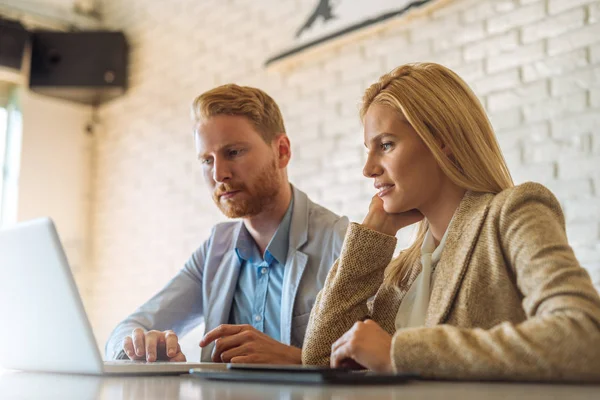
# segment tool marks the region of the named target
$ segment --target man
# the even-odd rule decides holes
[[[259,89],[230,84],[218,87],[199,96],[193,103],[195,149],[216,206],[228,217],[241,219],[216,225],[207,241],[194,252],[181,271],[157,294],[116,327],[106,345],[106,358],[111,359],[186,361],[177,339],[204,321],[207,332],[200,342],[202,361],[282,364],[301,363],[301,348],[311,308],[333,262],[338,258],[347,226],[349,221],[310,201],[306,195],[288,182],[286,169],[291,156],[291,149],[279,108],[272,98]]]

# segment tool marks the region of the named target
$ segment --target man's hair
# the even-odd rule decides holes
[[[259,89],[247,86],[241,86],[234,84],[226,84],[210,90],[198,96],[194,101],[192,107],[192,115],[196,124],[206,119],[219,115],[233,115],[246,117],[262,137],[266,143],[270,143],[278,134],[285,133],[283,118],[279,108],[275,101],[266,93]]]

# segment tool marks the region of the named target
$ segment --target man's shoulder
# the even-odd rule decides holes
[[[308,209],[308,219],[309,231],[315,232],[322,231],[329,231],[336,237],[343,238],[349,224],[348,217],[339,215],[326,207],[315,202],[307,197]]]
[[[242,221],[238,220],[231,221],[226,221],[218,223],[214,225],[211,231],[210,240],[212,246],[219,245],[227,245],[233,242],[234,238],[237,234],[239,230],[242,225]]]

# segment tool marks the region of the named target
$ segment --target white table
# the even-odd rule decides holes
[[[415,381],[404,384],[385,386],[340,386],[292,385],[216,382],[206,381],[186,375],[177,376],[121,377],[106,377],[75,375],[47,374],[16,372],[0,372],[0,399],[76,399],[80,400],[95,399],[117,400],[144,399],[252,400],[273,399],[283,400],[360,399],[379,400],[404,399],[438,399],[442,400],[495,399],[501,400],[522,399],[532,400],[543,399],[567,399],[571,400],[586,399],[600,400],[600,385],[534,384],[512,383],[488,383],[425,381]]]

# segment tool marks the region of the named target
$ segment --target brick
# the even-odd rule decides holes
[[[594,24],[600,22],[600,3],[598,2],[589,5],[588,22],[590,24]]]
[[[583,26],[585,23],[586,14],[583,8],[579,8],[552,18],[546,18],[542,21],[529,25],[523,27],[521,36],[523,43],[530,43],[544,38],[555,37],[567,32]]]
[[[545,4],[539,2],[518,8],[514,11],[490,18],[487,22],[487,29],[489,33],[494,34],[505,32],[514,28],[529,24],[533,22],[538,21],[545,16]]]
[[[551,126],[551,132],[553,137],[560,138],[569,138],[580,135],[592,133],[597,130],[598,126],[600,126],[600,114],[596,112],[588,112],[584,113],[579,113],[555,120],[552,121]]]
[[[482,60],[477,61],[464,64],[460,65],[454,68],[454,70],[465,82],[469,83],[483,77],[485,74],[484,68],[484,64]]]
[[[462,1],[452,2],[447,4],[442,7],[434,8],[431,14],[434,20],[440,18],[445,17],[452,14],[457,14],[462,11],[477,6],[480,2],[481,4],[480,0],[460,0]]]
[[[369,41],[364,45],[365,53],[365,58],[368,59],[388,54],[388,53],[398,51],[403,51],[404,48],[409,45],[408,33],[404,32],[394,32],[380,35],[374,40]]]
[[[472,24],[463,27],[446,35],[444,35],[436,39],[433,43],[433,51],[442,51],[458,47],[467,43],[471,43],[484,38],[486,34],[483,22]]]
[[[507,33],[487,38],[478,42],[464,46],[463,55],[464,59],[467,61],[479,60],[488,56],[493,56],[505,52],[517,49],[518,45],[518,36],[517,31],[507,32]]]
[[[506,149],[502,141],[499,142],[499,143],[506,163],[510,171],[519,171],[523,163],[522,150],[520,146],[513,147],[512,149]]]
[[[494,113],[489,113],[489,118],[495,130],[498,131],[515,128],[521,124],[522,120],[521,113],[519,109],[510,109],[505,111]]]
[[[480,96],[486,95],[493,92],[514,88],[521,84],[519,70],[515,68],[510,70],[505,71],[492,75],[488,75],[472,83],[473,90]]]
[[[592,108],[600,109],[600,90],[599,88],[595,88],[590,91],[590,104]]]
[[[484,20],[494,15],[496,11],[494,9],[492,2],[485,1],[483,2],[479,1],[469,8],[463,11],[461,16],[461,20],[466,23],[472,23]]]
[[[516,107],[546,99],[549,97],[548,91],[548,87],[545,81],[539,81],[532,84],[521,86],[504,91],[490,94],[487,99],[487,107],[490,112],[494,112]]]
[[[567,226],[567,236],[570,244],[574,246],[587,245],[593,244],[598,241],[599,229],[599,225],[596,220],[592,222],[586,222],[572,223]]]
[[[560,96],[577,92],[600,88],[600,65],[598,67],[591,69],[580,70],[569,74],[558,77],[552,79],[551,84],[551,90],[552,96]]]
[[[594,284],[600,285],[600,249],[596,248],[592,245],[585,246],[575,246],[573,249],[578,261],[587,269]]]
[[[585,177],[592,177],[598,174],[598,168],[600,165],[600,156],[592,156],[583,159],[579,157],[561,157],[558,162],[558,177],[561,179],[577,179]]]
[[[592,24],[557,37],[548,39],[548,53],[550,56],[560,54],[574,49],[584,47],[592,44],[596,44],[600,39],[600,24]]]
[[[597,132],[594,132],[590,135],[591,139],[591,152],[596,155],[600,155],[600,131],[595,131]]]
[[[411,43],[416,44],[447,35],[459,28],[460,28],[459,14],[452,14],[444,17],[425,22],[419,25],[417,29],[410,30],[409,37]]]
[[[600,64],[600,43],[590,47],[590,61],[594,64]]]
[[[552,162],[548,163],[524,164],[516,170],[511,172],[515,184],[519,184],[530,181],[542,183],[543,184],[556,178],[556,164]]]
[[[548,0],[548,10],[550,14],[556,14],[572,8],[579,7],[583,5],[595,2],[596,0]]]
[[[586,50],[584,49],[579,49],[572,52],[558,56],[544,58],[522,67],[522,78],[524,82],[530,82],[536,80],[554,76],[560,76],[564,74],[589,65]]]
[[[546,140],[545,141],[532,144],[526,147],[524,151],[524,158],[527,162],[536,163],[551,162],[561,157],[569,156],[574,157],[583,157],[588,156],[589,150],[576,141],[567,142],[567,141]]]
[[[541,122],[533,125],[522,125],[515,129],[505,130],[500,131],[497,135],[499,140],[507,144],[515,143],[519,142],[524,144],[526,149],[529,146],[534,146],[538,143],[548,140],[550,136],[549,124],[545,122]]]
[[[526,5],[542,1],[544,0],[519,0],[519,4],[522,5]]]
[[[431,49],[432,45],[430,41],[426,41],[421,43],[409,45],[401,51],[394,52],[387,54],[384,58],[384,70],[389,71],[401,65],[411,62],[419,62],[431,57]]]
[[[585,199],[579,199],[565,200],[564,205],[565,216],[567,222],[586,222],[592,220],[600,221],[600,202],[595,198],[587,198]]]
[[[593,196],[593,190],[592,181],[588,178],[578,178],[580,179],[557,180],[549,181],[544,184],[562,201],[570,199],[584,198]]]
[[[543,58],[544,56],[544,42],[537,42],[524,46],[522,46],[514,50],[488,57],[486,63],[486,69],[488,73],[494,73],[506,69],[518,66],[526,65]]]
[[[556,119],[563,116],[584,111],[586,107],[587,99],[585,93],[576,93],[576,94],[558,98],[553,98],[549,100],[523,106],[523,114],[525,122],[535,122],[547,119]]]

